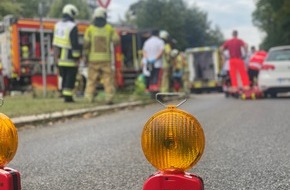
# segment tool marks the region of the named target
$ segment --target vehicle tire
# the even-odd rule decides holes
[[[218,87],[217,90],[218,92],[222,93],[223,92],[223,88],[222,87]]]
[[[198,89],[196,90],[195,91],[196,94],[201,94],[202,92],[202,90],[200,89]]]
[[[268,98],[268,93],[267,92],[263,92],[262,96],[264,97],[262,98]]]
[[[224,92],[226,98],[228,98],[230,95],[228,92]]]
[[[270,94],[271,98],[276,98],[277,97],[277,93],[275,92],[271,92]]]

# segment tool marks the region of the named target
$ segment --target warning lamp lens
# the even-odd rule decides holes
[[[204,149],[205,143],[205,139],[203,130],[200,124],[197,119],[190,114],[179,109],[172,107],[159,112],[153,115],[147,122],[144,127],[142,134],[142,148],[146,158],[154,167],[162,171],[185,171],[189,169],[196,164],[202,155]]]
[[[16,153],[18,145],[18,136],[16,128],[12,121],[5,115],[1,113],[0,114],[0,167],[4,167],[6,165],[12,160]]]

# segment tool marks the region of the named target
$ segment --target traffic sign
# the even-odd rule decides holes
[[[97,0],[97,1],[99,5],[100,6],[104,8],[107,8],[109,5],[110,4],[111,0]]]

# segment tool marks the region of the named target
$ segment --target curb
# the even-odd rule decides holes
[[[16,127],[22,126],[26,124],[36,123],[37,122],[41,122],[58,119],[67,118],[84,114],[94,112],[103,112],[111,110],[116,110],[126,108],[133,106],[140,106],[145,104],[147,104],[141,101],[136,101],[134,102],[124,103],[109,105],[104,105],[91,108],[87,108],[72,110],[67,110],[50,113],[36,115],[24,116],[19,117],[11,118],[12,122],[14,123]]]

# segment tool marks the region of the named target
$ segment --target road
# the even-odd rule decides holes
[[[156,104],[109,113],[93,118],[68,120],[68,121],[45,126],[19,128],[19,145],[17,153],[13,160],[8,166],[20,170],[22,177],[22,190],[142,190],[143,183],[149,175],[155,172],[154,168],[148,163],[141,150],[140,137],[144,124],[152,114],[162,109],[161,104]],[[252,101],[245,101],[231,98],[227,99],[221,94],[203,94],[201,95],[193,95],[181,108],[194,115],[201,123],[204,129],[206,140],[206,145],[204,153],[201,159],[194,168],[189,171],[203,178],[206,190],[219,190],[223,189],[232,190],[248,189],[253,190],[259,189],[264,190],[290,190],[290,98],[267,99]]]

